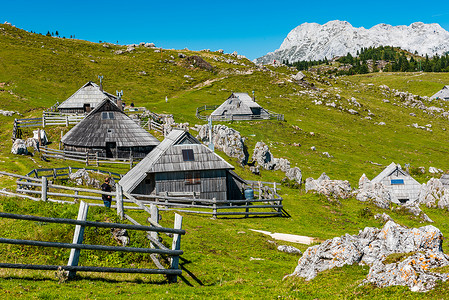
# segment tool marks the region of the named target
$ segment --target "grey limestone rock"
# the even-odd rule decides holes
[[[302,174],[301,170],[297,167],[292,168],[288,169],[286,173],[286,177],[290,180],[294,180],[299,184],[303,183],[302,182]]]
[[[305,186],[306,192],[313,190],[328,197],[332,197],[336,199],[348,199],[351,195],[351,189],[350,185],[348,181],[338,180],[332,180],[323,172],[318,179],[308,178],[306,179]]]
[[[84,185],[91,186],[95,188],[100,188],[100,181],[91,177],[86,169],[80,169],[75,172],[69,174],[69,179],[77,185]],[[110,183],[111,187],[112,185],[110,181]]]
[[[11,153],[13,154],[24,155],[28,154],[27,148],[24,140],[20,139],[16,139],[13,144],[11,149]]]
[[[364,173],[359,180],[359,188],[356,192],[356,199],[363,202],[370,201],[377,206],[381,208],[387,209],[390,207],[392,196],[390,191],[386,188],[384,184],[380,182],[378,183],[373,183],[367,178]]]
[[[297,74],[292,76],[293,79],[297,81],[300,81],[304,79],[305,77],[305,76],[300,70]]]
[[[389,220],[382,229],[367,227],[356,235],[345,235],[327,240],[320,244],[308,248],[299,260],[294,272],[287,276],[296,276],[311,280],[321,271],[356,263],[370,265],[370,273],[364,281],[373,283],[379,286],[402,285],[408,286],[413,290],[424,291],[434,287],[437,280],[448,280],[446,275],[436,275],[432,277],[434,273],[430,272],[428,267],[449,265],[447,257],[442,251],[442,232],[432,225],[409,229]],[[399,263],[384,265],[382,260],[394,253],[413,253],[413,255]],[[408,280],[411,274],[416,279],[421,279],[421,284],[419,280]],[[414,268],[415,273],[410,271],[410,267]]]
[[[239,132],[235,130],[224,125],[214,125],[212,131],[212,138],[214,147],[222,151],[226,154],[231,157],[237,158],[242,165],[247,164],[248,156],[245,150],[244,141]],[[206,123],[206,125],[197,125],[196,128],[198,132],[197,138],[201,141],[205,143],[209,143],[210,139],[209,134],[209,127]]]
[[[363,283],[371,283],[378,287],[386,287],[398,285],[409,287],[411,291],[418,292],[425,292],[431,290],[436,286],[438,281],[447,281],[449,274],[431,272],[431,269],[438,267],[449,266],[449,261],[448,256],[443,253],[430,250],[427,250],[423,252],[417,252],[401,261],[384,265],[382,262],[378,262],[371,267],[369,273]]]
[[[268,146],[265,143],[261,142],[257,142],[254,149],[253,156],[252,154],[253,159],[258,165],[267,170],[272,170],[274,169],[276,164],[274,160],[274,158],[270,151]]]
[[[302,254],[301,250],[300,250],[295,247],[287,245],[279,245],[277,248],[279,251],[288,253],[293,254],[297,254],[301,255]]]

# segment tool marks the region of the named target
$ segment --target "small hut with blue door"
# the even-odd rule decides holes
[[[372,183],[376,183],[380,182],[384,184],[385,187],[391,191],[392,197],[392,202],[399,204],[401,204],[418,200],[421,188],[421,184],[418,182],[405,171],[401,167],[400,165],[393,162],[388,166],[377,176],[371,180]]]

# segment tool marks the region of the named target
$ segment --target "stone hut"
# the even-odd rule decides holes
[[[63,136],[61,141],[64,146],[64,150],[80,152],[98,153],[98,157],[127,158],[131,156],[134,158],[143,158],[161,142],[144,129],[128,116],[110,99],[105,99],[79,123]]]
[[[391,192],[392,198],[392,202],[399,204],[418,200],[421,188],[421,184],[411,177],[407,172],[403,170],[399,164],[392,163],[384,169],[378,176],[371,180],[372,184],[380,182]]]
[[[175,128],[160,144],[122,178],[119,183],[126,192],[139,195],[164,195],[164,193],[188,196],[195,192],[197,198],[206,199],[216,198],[218,200],[237,199],[243,199],[242,187],[245,181],[232,171],[234,167],[200,142],[188,132]]]

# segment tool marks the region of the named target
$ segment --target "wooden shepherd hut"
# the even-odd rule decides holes
[[[432,96],[431,97],[430,99],[434,99],[449,100],[449,85],[447,85],[442,88],[442,89]]]
[[[242,185],[245,181],[232,171],[234,167],[201,143],[189,133],[179,129],[174,129],[160,144],[122,178],[119,183],[127,193],[140,195],[164,195],[164,193],[188,196],[196,192],[197,198],[222,200],[233,199],[243,199]]]
[[[92,110],[105,99],[109,99],[115,103],[117,103],[118,98],[115,96],[104,91],[101,86],[99,86],[90,80],[77,91],[66,100],[57,107],[58,111],[62,113],[88,113]]]
[[[399,204],[402,204],[410,201],[414,201],[418,200],[421,188],[421,184],[413,178],[405,171],[401,169],[401,166],[394,163],[389,164],[382,172],[371,181],[372,183],[376,183],[380,182],[384,184],[384,186],[392,192],[392,202]]]
[[[259,105],[257,102],[246,93],[232,93],[231,96],[226,99],[227,100],[211,113],[211,116],[213,120],[231,119],[236,120],[267,119],[271,118],[270,117],[270,113]]]
[[[161,142],[144,129],[128,116],[110,99],[105,99],[79,123],[63,136],[61,141],[64,146],[64,150],[80,152],[98,153],[99,157],[124,158],[128,158],[131,156],[134,158],[143,158]]]

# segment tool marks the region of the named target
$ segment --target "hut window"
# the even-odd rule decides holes
[[[107,133],[109,134],[114,132],[114,130],[112,129],[107,129]]]
[[[183,157],[183,161],[194,161],[194,156],[193,149],[183,149],[182,152]]]
[[[391,179],[391,185],[402,185],[404,184],[404,180],[402,179]]]
[[[112,119],[110,120],[114,119],[114,113],[112,112],[102,112],[102,118],[103,120],[108,119]]]
[[[185,184],[188,185],[200,184],[201,182],[201,176],[199,171],[194,171],[192,172],[186,172],[185,175]]]

